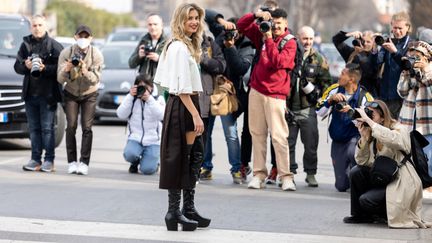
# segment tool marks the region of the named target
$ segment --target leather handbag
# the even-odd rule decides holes
[[[388,157],[384,156],[378,156],[375,160],[371,169],[371,182],[374,186],[379,187],[384,187],[386,186],[396,178],[399,168],[398,163],[394,160]]]
[[[235,89],[233,83],[224,76],[223,75],[219,75],[215,77],[214,92],[210,97],[211,107],[211,114],[215,116],[218,115],[227,115],[234,112],[238,110],[238,102]]]

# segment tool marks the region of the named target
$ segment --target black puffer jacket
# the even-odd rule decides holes
[[[53,104],[62,101],[61,86],[57,81],[57,68],[59,55],[63,48],[61,44],[56,41],[46,34],[43,38],[39,40],[35,39],[32,35],[25,36],[18,52],[14,68],[17,74],[24,75],[23,83],[22,98],[24,101],[32,92],[30,89],[31,85],[30,82],[37,82],[37,85],[41,85],[40,89],[43,91],[40,95],[47,97],[49,103]],[[25,60],[33,54],[38,54],[42,60],[43,64],[45,65],[45,69],[41,72],[41,76],[38,79],[31,77],[30,70],[25,65]]]

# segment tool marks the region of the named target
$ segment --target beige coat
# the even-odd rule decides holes
[[[83,60],[85,62],[89,72],[84,76],[80,70],[80,67],[74,67],[71,71],[67,73],[63,71],[66,64],[71,58],[78,48],[76,44],[75,44],[70,47],[63,49],[60,54],[58,67],[57,74],[57,79],[60,84],[65,85],[64,88],[67,92],[77,97],[93,93],[97,91],[100,80],[102,66],[104,61],[101,52],[96,48],[90,45],[88,52]]]
[[[386,203],[388,226],[392,228],[426,228],[432,226],[421,219],[422,197],[422,186],[421,181],[411,163],[407,162],[405,165],[400,167],[397,178],[386,187]],[[377,147],[383,146],[377,152],[377,156],[386,156],[393,159],[399,163],[403,160],[404,156],[399,150],[409,153],[411,149],[409,132],[402,124],[396,123],[392,130],[376,123],[372,128],[372,136],[377,139]],[[374,160],[373,147],[373,143],[369,143],[368,145],[359,143],[356,149],[355,157],[357,164],[372,167]]]

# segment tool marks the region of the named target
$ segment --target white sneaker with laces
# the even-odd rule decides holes
[[[88,165],[84,164],[86,163],[80,162],[78,165],[77,174],[80,175],[88,175]]]
[[[285,191],[296,191],[296,186],[293,179],[291,178],[286,178],[282,179],[282,190]]]
[[[265,188],[265,183],[263,179],[262,181],[259,177],[255,176],[251,179],[251,180],[248,185],[248,188],[253,189],[258,189]]]
[[[76,174],[78,169],[78,163],[76,161],[72,161],[74,162],[68,163],[68,174]]]

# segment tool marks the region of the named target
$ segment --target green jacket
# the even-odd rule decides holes
[[[144,35],[138,44],[136,48],[129,59],[129,67],[131,68],[135,68],[139,67],[139,73],[142,74],[148,74],[153,80],[157,68],[158,62],[155,62],[145,57],[141,58],[138,56],[139,48],[141,45],[148,46],[146,45],[151,45],[152,41],[151,37],[149,33],[145,34],[147,35]],[[166,37],[163,32],[162,34],[156,45],[156,49],[155,52],[160,55],[161,55],[162,51],[163,50],[167,40],[167,37]],[[160,95],[164,92],[163,91],[160,86],[157,85],[158,90],[158,94]]]
[[[319,52],[312,48],[308,56],[303,59],[303,64],[301,70],[302,77],[303,77],[309,82],[315,85],[318,90],[320,98],[323,91],[327,89],[333,82],[329,70],[329,66],[326,59],[322,56]],[[290,107],[293,111],[304,109],[310,107],[315,107],[316,104],[310,104],[307,100],[305,95],[301,88],[300,82],[300,78],[295,79],[297,80],[292,80],[293,84],[293,87],[291,91],[290,102]]]

